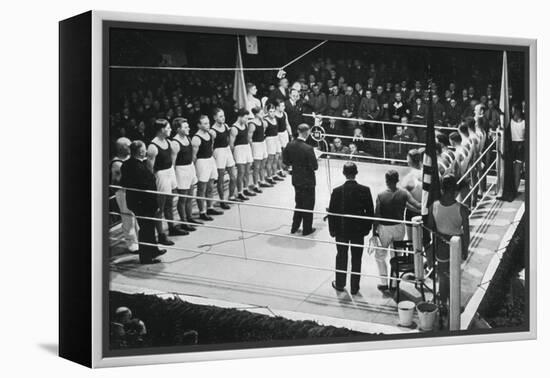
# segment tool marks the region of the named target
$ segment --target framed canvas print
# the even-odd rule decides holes
[[[127,365],[527,339],[536,337],[536,246],[535,242],[536,188],[536,40],[338,27],[91,11],[60,22],[60,356],[91,367]]]

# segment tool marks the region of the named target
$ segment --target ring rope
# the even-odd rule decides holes
[[[177,220],[170,220],[162,218],[139,216],[132,213],[123,213],[111,211],[109,214],[119,216],[124,215],[133,216],[138,219],[157,221],[165,221],[169,223],[197,226],[213,229],[252,234],[286,238],[291,239],[318,242],[327,244],[344,245],[354,247],[370,248],[374,249],[383,250],[396,253],[412,254],[416,253],[413,251],[399,250],[390,248],[376,247],[365,244],[360,244],[348,243],[326,240],[317,239],[291,235],[280,234],[267,231],[262,231],[246,229],[242,228],[238,228],[226,226],[217,226],[209,224],[198,224]]]
[[[480,177],[476,184],[472,187],[470,191],[465,197],[462,202],[463,205],[473,193],[478,186],[479,186],[483,179],[487,176],[489,172],[497,162],[497,160],[495,160],[487,169],[485,173]]]
[[[303,209],[296,209],[285,207],[272,205],[260,204],[245,202],[240,202],[232,200],[208,198],[209,197],[201,197],[178,193],[169,193],[157,191],[124,187],[116,185],[109,185],[110,188],[153,194],[175,197],[187,198],[227,203],[230,204],[241,205],[278,210],[292,211],[296,211],[320,215],[327,216],[333,216],[343,218],[348,218],[377,221],[390,221],[399,224],[406,224],[413,225],[417,224],[416,222],[404,220],[399,220],[375,217],[347,214],[329,213],[331,212]]]
[[[321,159],[323,155],[336,156],[343,157],[351,160],[352,159],[358,158],[365,159],[369,159],[385,161],[393,161],[407,163],[407,161],[403,159],[389,158],[385,158],[367,155],[351,154],[347,154],[331,152],[326,152],[322,151],[321,153],[320,151],[321,157]]]
[[[165,246],[161,244],[157,244],[144,242],[138,242],[138,244],[160,248],[173,249],[188,252],[232,258],[248,261],[252,261],[268,263],[308,269],[338,273],[343,273],[373,278],[384,279],[413,283],[417,283],[422,280],[412,280],[388,276],[387,277],[364,273],[360,273],[346,270],[341,270],[322,267],[318,266],[286,262],[252,257],[244,258],[243,256],[226,253],[207,251],[190,248],[171,246]]]
[[[423,128],[427,128],[427,125],[418,124],[402,123],[389,121],[369,120],[358,118],[349,118],[336,116],[332,116],[317,114],[303,113],[302,116],[314,118],[324,118],[340,120],[347,121],[354,121],[364,123],[372,123],[386,125],[391,125],[412,127]],[[433,126],[436,128],[434,129],[453,130],[457,131],[457,127]]]
[[[496,139],[491,142],[491,143],[483,152],[478,158],[462,176],[457,182],[457,185],[461,183],[467,176],[476,165],[480,162],[484,155],[486,155],[492,146],[496,144]]]
[[[417,142],[398,141],[394,140],[389,140],[376,138],[364,137],[356,137],[345,135],[331,134],[325,133],[324,135],[327,137],[346,139],[349,139],[362,141],[366,140],[367,141],[373,141],[385,143],[389,143],[402,144],[412,145],[425,146],[425,143]]]

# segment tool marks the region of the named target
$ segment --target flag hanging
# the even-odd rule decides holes
[[[502,78],[501,82],[500,101],[499,103],[501,112],[501,126],[502,136],[500,146],[496,146],[499,150],[500,168],[498,172],[499,189],[498,194],[498,198],[507,201],[512,201],[516,196],[516,189],[514,177],[513,157],[511,153],[512,149],[512,144],[510,122],[509,92],[508,81],[507,54],[504,50],[503,57]]]
[[[435,135],[435,129],[431,91],[428,104],[426,138],[426,145],[423,159],[422,178],[423,182],[422,189],[422,200],[421,213],[426,223],[426,217],[433,202],[440,198],[440,190],[439,173],[437,167],[436,140]]]
[[[236,67],[234,80],[233,93],[233,98],[239,109],[240,108],[247,108],[247,101],[246,86],[244,76],[243,66],[240,45],[239,37],[237,35],[237,50]]]
[[[246,53],[249,54],[254,54],[254,55],[258,54],[258,45],[257,36],[247,35],[245,35],[245,39]]]

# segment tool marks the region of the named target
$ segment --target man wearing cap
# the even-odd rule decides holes
[[[297,126],[298,137],[289,143],[283,152],[283,161],[284,165],[292,167],[292,184],[295,190],[295,209],[291,229],[291,233],[297,232],[301,224],[303,224],[303,236],[312,234],[316,229],[312,227],[313,217],[313,213],[309,212],[302,212],[297,209],[313,210],[315,205],[315,184],[316,186],[315,172],[318,168],[318,164],[313,147],[306,143],[310,133],[310,127],[303,123]]]
[[[348,261],[348,250],[351,243],[351,269],[353,273],[350,278],[351,294],[358,294],[359,288],[364,238],[370,232],[372,225],[372,220],[328,215],[329,234],[337,241],[336,270],[341,271],[347,271]],[[372,196],[369,187],[361,185],[355,180],[358,170],[356,164],[352,162],[346,162],[342,170],[347,182],[333,190],[330,200],[328,212],[332,214],[343,214],[367,217],[372,217],[374,213]],[[332,282],[332,287],[338,291],[344,291],[347,279],[347,273],[337,272],[335,281]]]

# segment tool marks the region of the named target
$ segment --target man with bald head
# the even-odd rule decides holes
[[[335,238],[337,244],[336,271],[347,271],[348,261],[348,251],[351,246],[351,268],[353,273],[350,278],[351,295],[358,294],[359,288],[362,256],[363,252],[364,237],[369,234],[372,226],[372,220],[338,216],[329,214],[328,218],[330,235]],[[356,164],[352,162],[345,162],[342,173],[346,179],[344,184],[334,189],[331,195],[328,211],[331,214],[342,214],[367,217],[372,217],[374,213],[374,207],[370,188],[357,183],[356,178],[358,171]],[[347,273],[337,272],[331,287],[338,291],[344,291],[347,279]]]
[[[138,241],[138,227],[133,213],[127,208],[125,192],[124,190],[113,189],[109,192],[114,193],[117,206],[121,214],[122,228],[126,247],[130,253],[137,253],[139,248]],[[131,142],[128,138],[122,137],[116,140],[116,155],[110,160],[110,185],[120,185],[121,175],[121,168],[124,161],[128,160],[130,156],[130,146]]]

